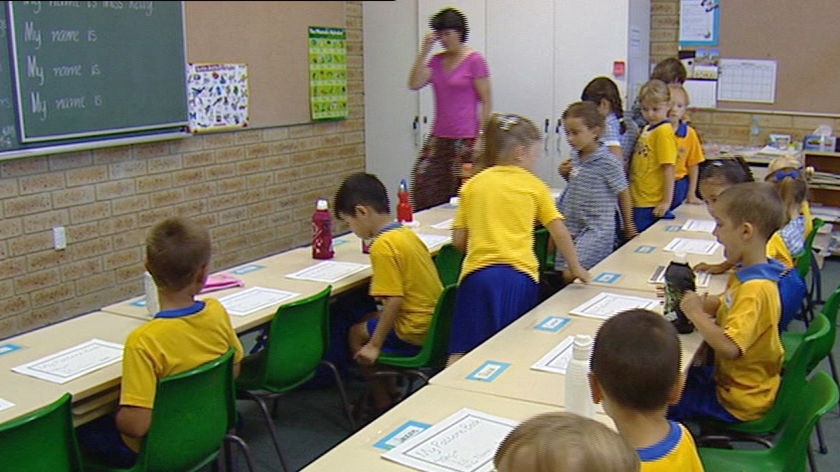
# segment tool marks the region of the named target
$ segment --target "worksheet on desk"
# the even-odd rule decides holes
[[[315,281],[329,283],[334,283],[343,278],[371,267],[369,264],[361,264],[348,262],[330,261],[324,261],[314,265],[293,273],[285,275],[289,278]]]
[[[678,253],[706,255],[713,255],[720,245],[717,241],[706,239],[675,238],[663,248],[663,250]]]
[[[429,250],[431,250],[435,247],[440,246],[451,241],[450,236],[446,236],[434,234],[420,233],[416,233],[418,237],[422,240]]]
[[[431,225],[432,228],[436,229],[447,230],[452,228],[452,224],[454,219],[451,218]]]
[[[620,312],[631,309],[640,308],[654,310],[660,306],[660,300],[654,299],[624,295],[606,292],[601,293],[584,303],[576,307],[569,311],[570,314],[601,319],[607,319]]]
[[[15,406],[15,404],[4,399],[0,398],[0,411],[10,408]]]
[[[544,371],[566,375],[568,364],[572,357],[573,352],[574,336],[568,336],[560,343],[534,364],[531,367],[531,369]]]
[[[92,339],[81,344],[44,357],[40,359],[12,368],[12,370],[19,373],[55,383],[63,384],[111,364],[121,361],[123,353],[123,345],[96,339]]]
[[[300,295],[299,293],[260,287],[252,287],[245,290],[219,298],[219,302],[223,305],[229,314],[235,316],[245,316],[256,312],[264,308],[280,305],[281,303]]]
[[[499,444],[518,425],[517,421],[491,415],[475,410],[464,408],[385,453],[381,457],[422,471],[435,472],[489,472],[493,470],[493,457]]]
[[[683,231],[693,231],[711,233],[713,232],[716,226],[716,222],[713,220],[689,219],[683,225],[681,229]]]

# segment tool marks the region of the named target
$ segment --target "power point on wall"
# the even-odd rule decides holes
[[[61,250],[66,249],[66,235],[65,228],[61,226],[57,227],[53,227],[54,250]]]

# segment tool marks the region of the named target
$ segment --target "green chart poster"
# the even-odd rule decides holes
[[[348,96],[347,91],[347,66],[346,33],[343,28],[309,26],[309,48],[310,100],[311,115],[313,120],[324,120],[347,119]]]

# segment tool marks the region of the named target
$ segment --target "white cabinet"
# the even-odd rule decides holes
[[[588,80],[600,75],[612,77],[624,93],[625,108],[629,108],[639,86],[648,78],[650,0],[397,0],[393,2],[364,2],[365,98],[367,161],[368,171],[379,175],[391,191],[392,201],[399,178],[408,178],[423,138],[431,127],[434,116],[431,90],[427,87],[419,93],[407,89],[407,76],[418,49],[419,41],[428,29],[429,17],[443,7],[452,5],[466,13],[470,28],[468,44],[486,55],[490,71],[494,110],[521,114],[532,119],[545,134],[545,154],[536,171],[551,187],[560,188],[563,184],[556,171],[559,162],[570,155],[563,131],[557,124],[564,109],[579,97]],[[614,61],[625,62],[625,75],[613,77]]]

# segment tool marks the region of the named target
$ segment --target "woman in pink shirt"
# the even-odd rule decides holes
[[[410,89],[418,90],[431,82],[435,100],[435,117],[432,131],[424,145],[412,171],[412,194],[414,209],[421,210],[446,202],[457,193],[463,163],[471,163],[476,141],[491,110],[489,71],[483,55],[465,44],[469,32],[465,14],[453,8],[445,8],[434,15],[430,21],[431,32],[427,34],[411,70],[408,83]],[[435,41],[440,41],[444,51],[427,59]]]

